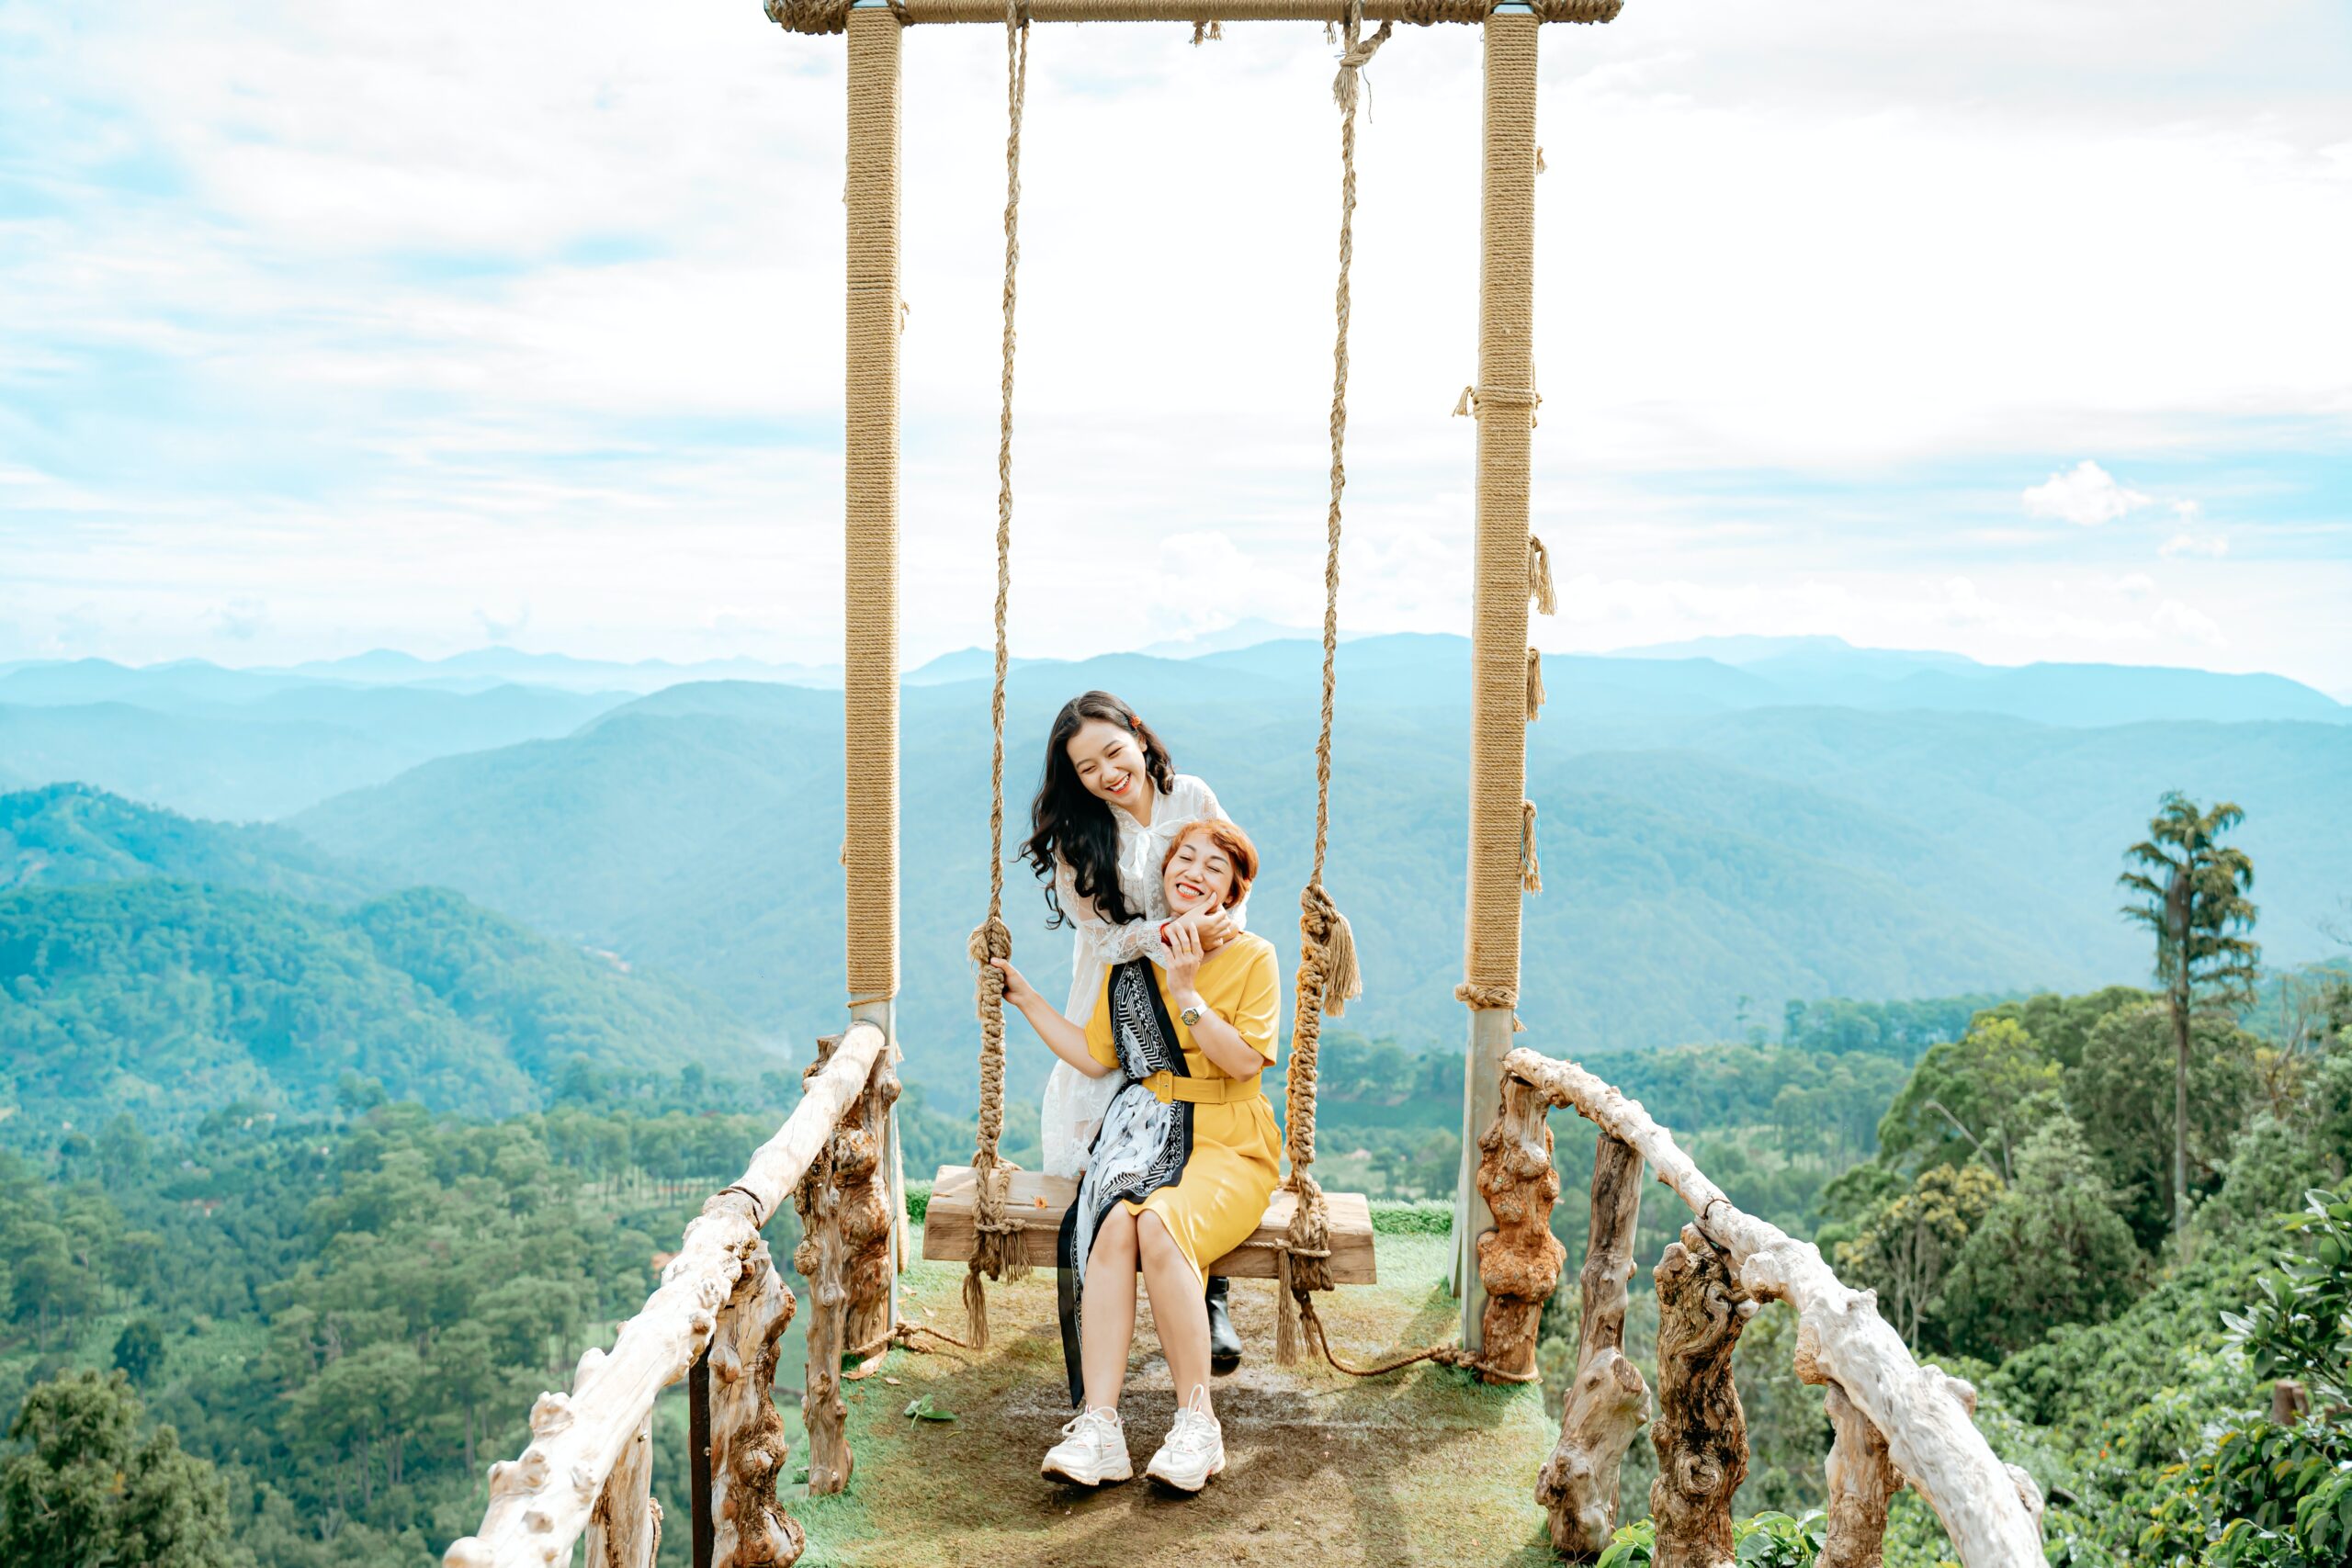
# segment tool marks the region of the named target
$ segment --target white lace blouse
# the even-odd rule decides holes
[[[1162,963],[1166,955],[1157,927],[1170,917],[1159,874],[1170,845],[1182,827],[1203,819],[1227,819],[1212,790],[1195,775],[1177,774],[1170,788],[1154,802],[1151,824],[1144,826],[1122,807],[1108,806],[1118,830],[1118,872],[1121,888],[1129,908],[1142,911],[1140,918],[1114,924],[1098,912],[1093,901],[1076,893],[1074,871],[1066,861],[1057,862],[1056,897],[1074,929],[1073,975],[1065,1016],[1083,1027],[1092,1013],[1107,967],[1143,955]],[[1115,1075],[1091,1078],[1057,1059],[1044,1093],[1040,1117],[1044,1168],[1047,1174],[1075,1178],[1082,1170],[1088,1148],[1111,1097],[1120,1084]],[[1232,911],[1237,926],[1246,925],[1246,901]]]

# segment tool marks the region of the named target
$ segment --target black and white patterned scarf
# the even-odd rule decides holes
[[[1149,959],[1140,958],[1117,965],[1107,979],[1113,1039],[1124,1081],[1110,1101],[1092,1144],[1078,1194],[1064,1216],[1057,1239],[1057,1274],[1060,1325],[1072,1405],[1083,1403],[1080,1320],[1085,1270],[1100,1225],[1117,1201],[1137,1200],[1180,1180],[1193,1148],[1193,1106],[1186,1101],[1163,1102],[1141,1081],[1159,1070],[1191,1077]]]

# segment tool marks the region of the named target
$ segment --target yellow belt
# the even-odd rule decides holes
[[[1138,1081],[1164,1103],[1182,1101],[1198,1104],[1227,1104],[1238,1102],[1261,1096],[1261,1074],[1254,1073],[1245,1078],[1225,1077],[1204,1078],[1178,1077],[1163,1069]]]

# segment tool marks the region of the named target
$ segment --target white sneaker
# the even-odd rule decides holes
[[[1220,1423],[1208,1412],[1206,1390],[1196,1389],[1191,1401],[1178,1411],[1169,1434],[1147,1467],[1147,1475],[1170,1486],[1189,1493],[1197,1493],[1226,1466]]]
[[[1106,1407],[1083,1411],[1061,1428],[1065,1440],[1050,1450],[1044,1459],[1041,1473],[1090,1486],[1130,1479],[1134,1473],[1121,1418],[1116,1409]]]

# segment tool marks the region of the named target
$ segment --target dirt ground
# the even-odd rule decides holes
[[[802,1562],[815,1568],[1087,1567],[1177,1562],[1268,1564],[1529,1564],[1551,1562],[1532,1482],[1555,1437],[1532,1388],[1485,1388],[1457,1371],[1427,1367],[1359,1382],[1319,1364],[1282,1370],[1273,1363],[1274,1295],[1271,1281],[1236,1280],[1232,1306],[1247,1348],[1243,1368],[1214,1387],[1228,1456],[1227,1470],[1194,1498],[1140,1479],[1092,1491],[1043,1479],[1037,1466],[1069,1416],[1049,1271],[989,1292],[993,1345],[988,1352],[894,1353],[880,1372],[848,1388],[854,1472],[847,1494],[792,1504],[810,1537]],[[1340,1354],[1361,1362],[1454,1337],[1457,1306],[1443,1286],[1450,1243],[1442,1236],[1380,1236],[1379,1284],[1337,1291],[1322,1312]],[[1138,1472],[1166,1432],[1174,1402],[1147,1310],[1138,1329],[1123,1409]],[[961,1334],[961,1266],[920,1264],[904,1277],[909,1316]],[[925,1394],[954,1422],[910,1420],[903,1410]]]

